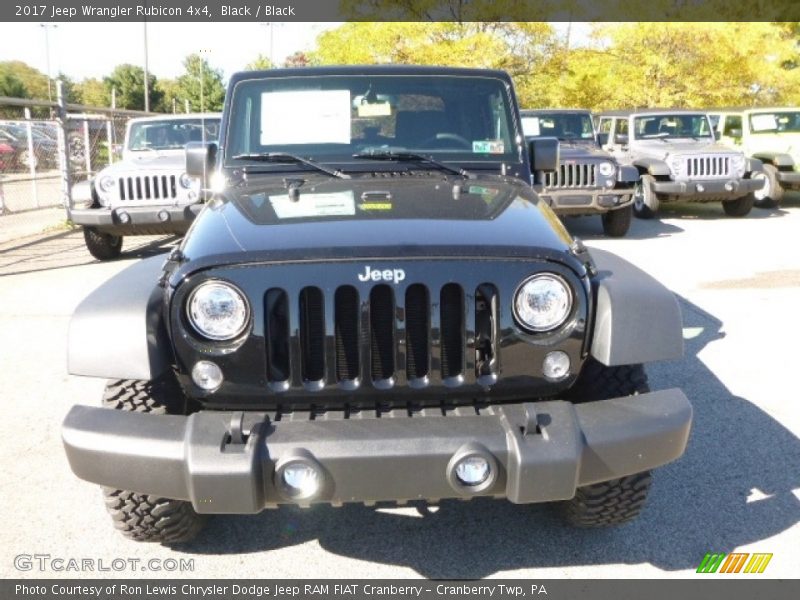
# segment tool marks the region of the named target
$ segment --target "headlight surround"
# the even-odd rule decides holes
[[[188,189],[192,187],[194,180],[191,176],[184,172],[179,178],[179,182],[182,188]]]
[[[519,324],[526,329],[537,333],[550,331],[562,325],[570,315],[573,305],[573,293],[571,288],[561,276],[553,273],[540,273],[527,279],[520,285],[515,294],[513,306],[514,314]]]
[[[743,176],[745,172],[747,160],[745,156],[741,154],[736,154],[731,157],[731,164],[735,175],[739,177]]]
[[[684,161],[681,157],[671,157],[668,163],[670,170],[673,174],[678,175],[682,172]]]
[[[225,282],[215,280],[203,283],[193,290],[187,302],[186,311],[189,321],[196,331],[203,336],[212,340],[221,341],[231,340],[239,336],[246,328],[250,319],[250,309],[244,294],[232,285]]]
[[[598,171],[601,176],[606,177],[611,177],[615,172],[615,168],[612,162],[603,162],[599,163],[598,167]]]
[[[109,193],[113,189],[115,182],[114,178],[110,176],[106,175],[101,177],[98,181],[98,188],[101,192],[105,193]]]

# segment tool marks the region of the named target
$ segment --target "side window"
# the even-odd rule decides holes
[[[625,118],[617,119],[615,135],[628,135],[628,120]]]
[[[725,118],[724,126],[724,130],[723,134],[726,136],[733,137],[734,130],[739,130],[734,132],[741,136],[742,126],[742,120],[741,116],[735,115],[730,115]]]
[[[612,119],[608,118],[601,118],[598,127],[598,133],[606,134],[610,134],[611,130],[612,123]]]

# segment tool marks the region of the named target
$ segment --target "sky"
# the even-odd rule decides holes
[[[280,23],[273,26],[263,23],[172,23],[148,22],[147,27],[148,49],[148,65],[150,72],[159,78],[174,78],[183,72],[182,61],[189,54],[201,52],[213,67],[222,69],[226,77],[242,68],[259,54],[270,56],[270,32],[275,63],[281,63],[285,57],[295,52],[313,48],[316,36],[324,30],[338,26],[338,23]],[[123,23],[119,22],[91,23],[65,22],[48,29],[50,52],[50,70],[52,75],[62,72],[76,80],[108,75],[116,65],[123,63],[144,64],[144,24],[140,22]],[[47,72],[47,57],[44,28],[39,23],[0,23],[0,61],[21,60],[43,72]]]

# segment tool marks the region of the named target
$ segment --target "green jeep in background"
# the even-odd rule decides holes
[[[775,207],[779,205],[786,190],[800,190],[800,108],[775,108],[730,109],[710,111],[709,115],[716,129],[720,142],[742,150],[748,157],[760,159],[763,163],[763,172],[754,174],[753,178],[762,178],[767,181],[762,189],[755,191],[755,205],[764,208]]]

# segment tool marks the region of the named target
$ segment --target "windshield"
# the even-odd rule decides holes
[[[536,115],[531,115],[523,113],[522,118],[523,132],[526,137],[536,137],[540,136],[555,137],[562,141],[575,140],[593,140],[595,135],[591,118],[589,114],[573,113],[552,113]]]
[[[796,133],[800,132],[800,111],[783,111],[779,112],[764,112],[754,113],[749,116],[751,132],[755,134],[768,133]]]
[[[196,119],[175,119],[137,122],[131,125],[128,147],[130,151],[181,149],[189,142],[210,142],[218,140],[220,119],[216,118]]]
[[[636,139],[667,138],[707,138],[714,140],[707,115],[703,114],[663,114],[634,117],[634,135]]]
[[[230,124],[225,143],[226,166],[245,164],[253,155],[278,152],[289,153],[326,163],[350,163],[353,169],[363,168],[371,160],[355,160],[352,155],[387,152],[412,152],[426,155],[440,161],[508,163],[520,161],[508,92],[502,79],[433,75],[392,75],[333,75],[327,76],[270,78],[240,82],[235,88],[232,100]]]

